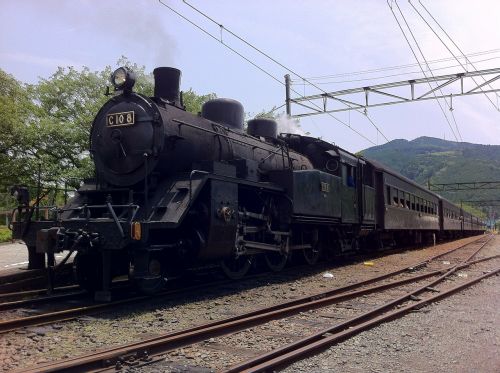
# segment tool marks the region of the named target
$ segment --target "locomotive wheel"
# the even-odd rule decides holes
[[[148,269],[151,276],[150,278],[142,278],[134,279],[134,283],[138,291],[145,294],[153,294],[162,291],[165,287],[167,280],[166,271],[165,267],[159,258],[154,258],[150,260]]]
[[[139,279],[135,281],[135,285],[138,291],[144,294],[153,294],[157,293],[161,291],[165,288],[166,281],[162,276],[161,278],[149,279]]]
[[[316,244],[309,248],[303,250],[302,249],[305,262],[310,265],[314,265],[318,262],[321,252],[320,248],[318,244]]]
[[[240,256],[237,258],[227,258],[221,261],[221,267],[225,275],[229,278],[235,280],[243,278],[248,272],[251,267],[253,260],[253,256]]]
[[[78,253],[75,257],[73,263],[73,270],[76,280],[80,287],[90,292],[92,292],[102,287],[103,278],[102,273],[102,260],[100,255],[92,254],[86,254]]]
[[[274,272],[278,272],[282,270],[286,265],[288,261],[289,256],[287,255],[282,254],[279,252],[269,252],[264,254],[265,263],[270,270]]]

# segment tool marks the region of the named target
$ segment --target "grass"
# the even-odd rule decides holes
[[[0,243],[10,241],[12,236],[11,235],[11,231],[5,226],[0,226]]]

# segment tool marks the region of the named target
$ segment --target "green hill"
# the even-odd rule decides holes
[[[411,141],[400,139],[394,140],[386,144],[369,148],[360,152],[364,157],[378,161],[422,185],[427,185],[429,180],[433,183],[471,182],[478,181],[500,181],[500,146],[475,144],[463,142],[459,143],[430,137],[420,137]],[[447,198],[457,203],[468,200],[500,200],[500,189],[475,190],[441,193]],[[500,216],[500,207],[496,206],[491,209]],[[483,212],[488,213],[490,207],[481,207]],[[500,201],[495,204],[500,205]]]

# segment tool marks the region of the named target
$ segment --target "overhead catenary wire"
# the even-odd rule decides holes
[[[278,83],[284,86],[285,84],[279,79],[260,66],[255,63],[245,56],[236,50],[225,43],[214,35],[203,28],[173,8],[166,4],[161,0],[158,2],[177,15],[213,39],[220,43],[231,51],[274,80]],[[334,116],[330,113],[327,113],[336,121],[342,124],[373,145],[377,145],[376,143],[355,129],[351,127],[351,125],[346,123],[338,118]],[[322,109],[317,104],[312,101],[308,100],[311,104],[315,106],[320,110]],[[297,91],[292,88],[290,89],[298,95],[301,95]],[[317,129],[321,132],[319,128]]]
[[[396,0],[394,0],[397,7],[410,33],[426,65],[429,72],[433,78],[435,78],[434,74],[428,63],[422,50],[406,19],[399,6]],[[451,104],[447,103],[446,99],[444,99],[445,104],[447,105],[450,111],[456,130],[461,141],[463,141],[458,124],[455,117]],[[440,87],[439,91],[443,97],[444,95]],[[422,69],[422,71],[425,76],[425,73]],[[448,118],[445,116],[448,122]],[[437,98],[433,91],[435,97]],[[444,112],[443,110],[443,114],[445,114]],[[451,103],[451,97],[450,100]]]
[[[243,43],[256,51],[276,64],[291,73],[298,77],[307,81],[303,76],[282,63],[271,56],[229,29],[222,24],[218,22],[211,17],[194,6],[185,0],[182,1],[192,9],[219,27],[221,31],[224,30],[231,35]],[[385,135],[375,123],[368,116],[366,112],[363,112],[344,102],[341,102],[346,106],[353,109],[366,116],[377,131],[377,132],[381,134],[388,143],[389,140]],[[309,82],[311,86],[312,86],[324,93],[327,94],[327,92],[321,88]],[[327,113],[333,118],[341,122],[341,121],[330,113]],[[349,124],[348,126],[345,122],[344,124],[351,128]],[[298,94],[293,88],[294,93]],[[319,107],[318,105],[314,104],[314,106]],[[161,0],[158,1],[162,2]]]
[[[424,22],[431,30],[445,47],[448,51],[456,60],[465,71],[468,69],[464,66],[453,52],[437,33],[431,25],[427,21],[419,11],[410,0],[408,0],[409,3],[416,12],[421,18]],[[428,9],[424,6],[420,0],[419,1],[420,4],[434,21],[443,32],[465,58],[467,62],[468,60],[476,72],[477,70],[473,63],[469,61],[469,60],[464,54],[458,46],[444,29],[439,23],[432,15]],[[495,108],[498,112],[500,109],[491,99],[485,92],[484,94],[485,96]],[[475,83],[479,85],[473,76],[472,79]],[[484,92],[483,88],[479,88],[480,90]],[[486,83],[486,80],[483,76],[483,78]],[[496,93],[497,98],[499,93]],[[489,83],[490,88],[492,88]]]
[[[320,85],[336,84],[343,83],[360,82],[372,80],[378,80],[392,77],[409,75],[420,74],[421,70],[417,71],[403,72],[398,73],[366,78],[353,79],[345,80],[335,80],[323,82],[317,80],[315,84]],[[459,63],[454,65],[450,65],[433,69],[433,71],[444,70],[462,66]],[[500,59],[500,56],[496,57],[493,57],[485,59],[475,61],[475,63],[486,62],[488,61]],[[305,81],[301,80],[292,80],[293,85],[300,85],[309,84]],[[308,80],[312,80],[309,77]]]
[[[413,67],[418,67],[421,63],[420,61],[416,63],[385,67],[366,70],[357,71],[326,75],[318,76],[306,77],[307,80],[320,80],[334,78],[339,77],[361,75],[384,71],[397,70]],[[492,49],[490,50],[472,53],[458,58],[465,58],[497,53],[500,52],[500,49]],[[427,64],[432,64],[450,61],[456,60],[452,57],[448,57],[434,60],[429,60]],[[490,59],[480,60],[475,62],[482,62]],[[449,66],[452,67],[457,67],[455,66]]]
[[[419,60],[403,28],[396,15],[390,2],[392,0],[387,0],[387,3],[405,39],[411,51],[414,56],[417,63]],[[440,101],[436,98],[436,94],[433,90],[433,94],[446,120],[451,131],[457,142],[459,141],[457,136],[442,106]],[[416,41],[414,36],[402,13],[396,0],[393,0],[402,16],[404,21],[410,32],[414,40]],[[423,74],[427,77],[421,65],[419,65],[421,70]],[[428,84],[432,91],[432,86],[429,81]],[[417,46],[419,49],[421,51],[418,45]]]

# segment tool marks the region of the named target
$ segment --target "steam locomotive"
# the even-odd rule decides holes
[[[201,263],[218,263],[228,277],[237,278],[244,276],[258,257],[272,270],[280,271],[293,253],[312,265],[323,255],[333,257],[368,247],[375,248],[403,240],[418,242],[434,237],[476,234],[484,230],[481,222],[444,199],[377,163],[354,155],[332,144],[313,137],[278,133],[275,120],[259,118],[248,121],[245,131],[243,106],[235,100],[218,98],[205,103],[199,116],[185,111],[180,90],[181,71],[163,66],[154,70],[154,97],[147,97],[133,91],[135,73],[123,66],[113,72],[111,80],[116,92],[95,116],[90,135],[90,152],[95,164],[96,178],[85,181],[67,205],[55,211],[56,216],[50,220],[34,219],[31,213],[13,224],[13,237],[24,240],[34,262],[46,254],[66,250],[75,251],[74,268],[78,282],[82,287],[96,291],[96,298],[108,301],[111,278],[128,274],[140,291],[149,293],[161,290],[167,279]]]

